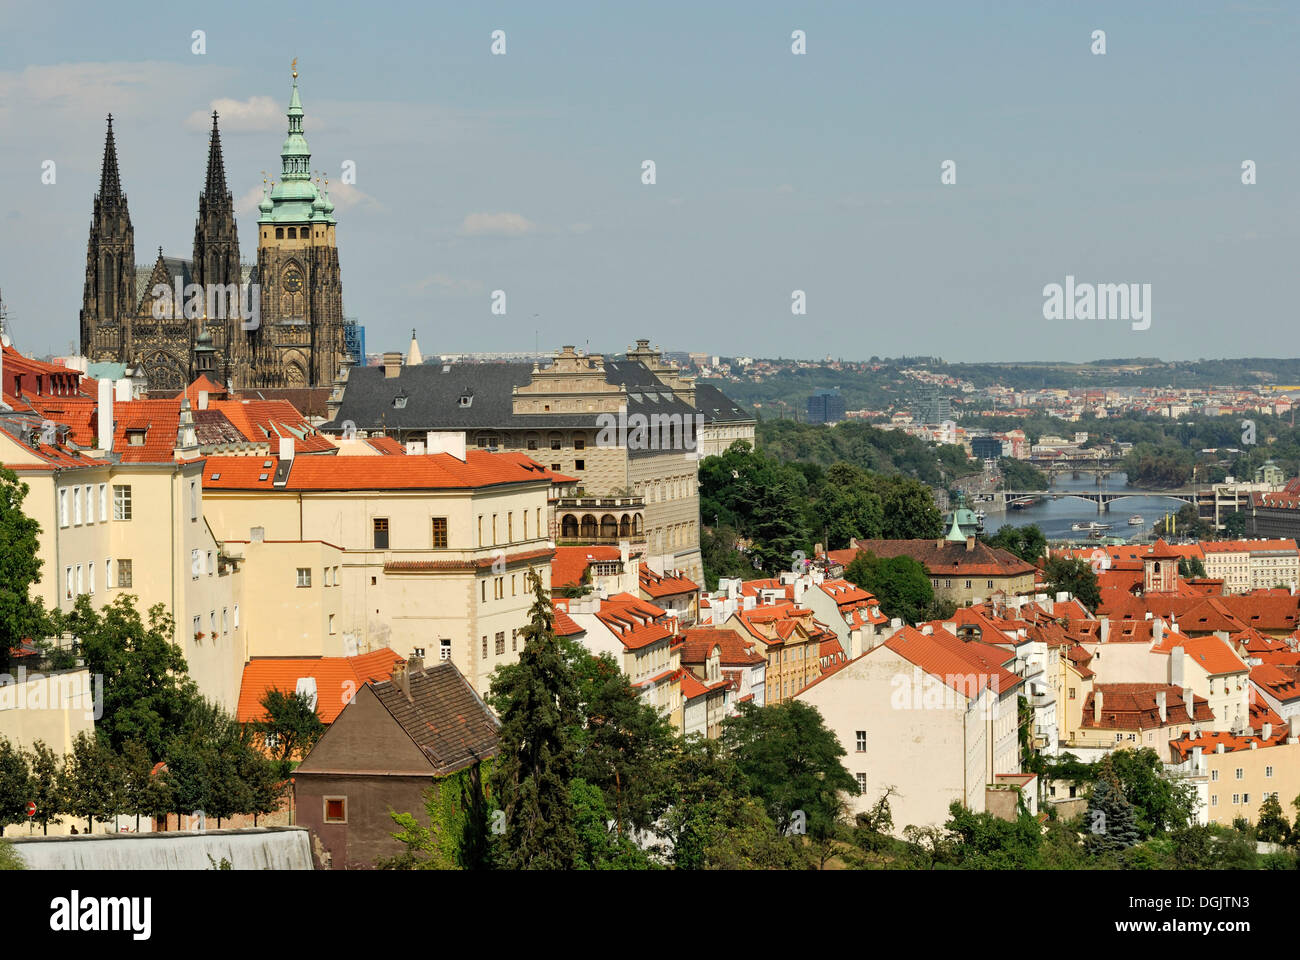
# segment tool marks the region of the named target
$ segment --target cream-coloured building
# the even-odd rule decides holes
[[[729,400],[724,427],[721,401],[706,398],[705,408],[697,407],[696,382],[642,340],[620,361],[563,347],[548,364],[523,363],[403,365],[400,355],[387,356],[383,367],[354,368],[333,407],[335,419],[321,428],[337,435],[389,435],[404,444],[424,445],[427,432],[458,432],[470,448],[524,453],[556,473],[575,478],[572,494],[556,504],[553,538],[564,544],[612,544],[628,539],[635,555],[657,570],[680,570],[698,582],[703,574],[699,545],[698,463],[706,430],[714,430],[713,445],[723,442],[719,431],[746,430]]]
[[[546,520],[550,473],[526,456],[465,449],[446,437],[448,453],[348,457],[306,455],[268,458],[210,457],[203,471],[206,516],[218,538],[248,565],[250,606],[271,621],[299,608],[302,625],[267,625],[297,655],[310,654],[313,635],[320,655],[354,655],[385,647],[431,659],[451,659],[481,694],[487,692],[494,668],[517,660],[533,596],[526,583],[529,570],[536,570],[549,590],[549,564],[553,551]],[[259,640],[252,645],[262,656],[276,651]]]
[[[1170,743],[1173,771],[1199,782],[1203,806],[1199,813],[1203,822],[1230,825],[1238,817],[1257,823],[1260,806],[1269,795],[1276,796],[1286,817],[1292,814],[1291,802],[1300,792],[1300,742],[1285,726],[1266,723],[1258,730],[1241,735],[1226,733],[1203,733],[1198,736],[1186,735]]]
[[[136,608],[147,622],[149,607],[161,603],[175,619],[175,634],[193,678],[205,696],[233,710],[247,647],[239,616],[241,585],[236,570],[221,559],[221,548],[205,520],[200,460],[181,459],[194,450],[178,438],[167,459],[124,461],[75,448],[66,442],[41,443],[39,429],[24,431],[22,418],[0,418],[0,461],[30,487],[22,509],[39,522],[38,555],[43,562],[41,579],[34,589],[48,608],[71,610],[78,596],[87,595],[98,608],[125,594],[136,596]]]
[[[1207,577],[1224,579],[1226,593],[1243,593],[1251,590],[1281,587],[1295,588],[1300,585],[1300,552],[1294,539],[1260,539],[1254,540],[1202,542],[1200,546]]]
[[[949,805],[955,800],[975,812],[985,812],[987,787],[999,782],[998,775],[1019,773],[1017,697],[1022,680],[1000,665],[1007,653],[976,641],[963,641],[940,629],[925,634],[909,626],[837,670],[826,675],[799,692],[796,699],[816,707],[847,753],[842,764],[858,780],[860,795],[848,798],[850,815],[868,811],[888,789],[894,790],[890,801],[895,833],[900,836],[908,825],[941,827],[949,818]]]

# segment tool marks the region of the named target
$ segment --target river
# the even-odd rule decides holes
[[[1072,522],[1095,521],[1112,524],[1111,529],[1104,532],[1106,536],[1128,538],[1148,536],[1153,524],[1186,505],[1183,501],[1167,497],[1129,497],[1111,502],[1107,513],[1098,514],[1096,503],[1064,495],[1071,490],[1094,492],[1099,490],[1121,492],[1126,488],[1127,475],[1120,472],[1104,477],[1100,488],[1092,474],[1083,472],[1077,480],[1067,475],[1056,478],[1050,489],[1061,495],[1059,499],[1048,499],[1024,509],[988,514],[985,520],[985,530],[991,534],[1004,525],[1021,526],[1036,523],[1049,540],[1073,539],[1082,542],[1089,540],[1086,532],[1071,530]],[[1142,526],[1128,526],[1128,518],[1134,514],[1142,515],[1144,522]]]

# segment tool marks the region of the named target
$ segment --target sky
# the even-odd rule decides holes
[[[360,3],[82,4],[0,1],[0,284],[16,347],[35,354],[68,352],[75,343],[106,114],[111,111],[139,261],[190,254],[212,109],[219,110],[228,183],[236,198],[243,259],[256,261],[256,209],[264,171],[276,178],[295,56],[313,167],[331,178],[346,314],[366,326],[368,351],[404,349],[414,328],[425,355],[578,346],[612,354],[642,337],[666,349],[761,357],[941,356],[950,361],[1298,356],[1295,269],[1300,253],[1300,3],[762,3]],[[1077,284],[1150,284],[1150,320],[1046,318],[1045,286]],[[505,292],[505,315],[491,312],[496,290]],[[346,163],[355,164],[356,184],[339,183]],[[505,33],[505,54],[492,54],[495,30]],[[794,30],[804,33],[806,53],[792,52]],[[654,161],[655,183],[643,183],[644,161]],[[1242,183],[1245,161],[1254,164],[1255,183]]]

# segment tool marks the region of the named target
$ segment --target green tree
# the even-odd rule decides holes
[[[312,695],[305,692],[287,692],[274,688],[266,691],[261,700],[264,716],[250,725],[260,744],[277,763],[280,777],[288,777],[296,761],[306,756],[325,731],[325,726],[316,711]]]
[[[0,838],[0,871],[13,871],[25,869],[25,863],[17,853],[12,844]]]
[[[482,869],[491,866],[487,802],[483,788],[485,767],[490,771],[493,760],[479,762],[437,781],[425,794],[426,825],[410,813],[392,812],[392,818],[401,829],[392,836],[406,847],[398,856],[382,860],[376,865],[382,869],[423,870]]]
[[[750,702],[740,704],[738,714],[724,719],[720,738],[746,780],[749,794],[762,802],[767,813],[779,830],[805,832],[814,842],[825,843],[841,833],[844,823],[842,794],[857,796],[858,783],[839,760],[846,752],[815,708],[797,699],[782,703],[759,707]]]
[[[178,731],[190,706],[198,698],[197,689],[186,675],[187,667],[179,647],[173,643],[173,619],[160,603],[150,608],[147,626],[135,608],[135,596],[121,595],[97,612],[86,595],[81,595],[71,613],[56,616],[58,629],[79,638],[86,667],[92,675],[103,675],[103,715],[97,724],[97,732],[116,751],[128,740],[138,740],[146,746],[153,760],[163,759],[165,743]]]
[[[1001,527],[992,535],[984,538],[990,546],[1006,550],[1026,562],[1033,563],[1044,555],[1047,544],[1046,537],[1035,523],[1021,527],[1005,525]]]
[[[1195,789],[1183,780],[1166,775],[1162,761],[1153,749],[1145,748],[1113,751],[1110,757],[1111,766],[1127,800],[1133,807],[1138,829],[1144,838],[1159,833],[1182,828],[1192,821],[1197,803]]]
[[[1112,754],[1108,754],[1098,763],[1096,779],[1093,784],[1086,816],[1087,841],[1088,849],[1095,854],[1117,851],[1133,846],[1141,839],[1141,833],[1137,824],[1137,817],[1133,806],[1126,798],[1115,771]]]
[[[902,555],[883,559],[867,552],[859,552],[845,570],[844,578],[876,596],[884,616],[901,618],[904,622],[912,624],[922,621],[933,606],[935,597],[929,576],[921,563],[910,557]]]
[[[6,825],[23,823],[28,819],[25,810],[26,803],[32,800],[28,764],[22,751],[14,746],[8,739],[0,738],[0,833]]]
[[[669,762],[669,806],[657,830],[666,837],[672,864],[679,869],[789,869],[803,864],[793,840],[780,833],[760,802],[748,796],[746,779],[720,742],[692,736],[678,740]]]
[[[1189,558],[1185,557],[1179,559],[1178,566],[1179,575],[1185,578],[1205,578],[1207,575],[1205,568],[1200,558],[1194,557]]]
[[[29,772],[29,799],[37,805],[33,820],[41,825],[43,835],[48,835],[48,823],[58,818],[66,809],[61,791],[62,783],[60,758],[44,741],[37,739],[26,753],[26,760]]]
[[[579,777],[570,783],[570,789],[575,825],[579,846],[578,865],[580,869],[607,870],[649,869],[651,865],[647,854],[627,836],[620,833],[606,805],[603,791]]]
[[[124,743],[119,759],[122,772],[122,813],[135,816],[137,833],[140,829],[140,817],[167,811],[171,808],[159,795],[159,783],[165,784],[164,780],[153,775],[154,762],[150,758],[147,748],[140,741],[131,740]]]
[[[1270,795],[1264,801],[1260,808],[1255,829],[1255,835],[1258,840],[1280,844],[1288,844],[1292,838],[1291,826],[1284,814],[1280,803],[1276,796]]]
[[[1063,557],[1053,557],[1046,562],[1044,576],[1051,592],[1067,591],[1091,612],[1095,612],[1100,602],[1100,590],[1097,577],[1090,564],[1086,560]]]
[[[123,812],[124,777],[121,762],[110,746],[101,738],[82,732],[74,739],[71,751],[65,756],[61,787],[67,813],[87,821],[87,833],[93,832],[94,819],[106,821]]]
[[[500,839],[502,865],[511,869],[571,869],[577,866],[579,853],[569,789],[575,766],[571,731],[579,722],[577,681],[553,631],[553,609],[538,574],[530,570],[527,578],[534,595],[529,624],[523,629],[525,644],[515,670],[495,673],[490,691],[494,702],[502,705],[498,755],[493,774],[493,792],[505,813],[505,833]]]
[[[964,869],[1024,870],[1037,868],[1042,837],[1036,820],[1024,812],[1014,821],[1008,821],[989,813],[974,813],[955,800],[949,807],[950,818],[945,826],[955,841],[952,852],[956,865]]]
[[[649,830],[664,811],[666,759],[672,747],[674,732],[667,718],[640,698],[639,692],[609,655],[593,656],[576,643],[570,658],[577,683],[581,720],[570,736],[575,749],[575,775],[601,792],[620,838],[630,830]]]
[[[0,673],[8,670],[12,651],[25,640],[43,638],[53,632],[42,601],[29,589],[39,581],[42,562],[38,552],[39,523],[23,512],[22,506],[30,488],[11,470],[0,467]]]

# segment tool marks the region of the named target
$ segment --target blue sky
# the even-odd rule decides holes
[[[1294,275],[1300,252],[1300,57],[1300,5],[1276,3],[597,3],[367,4],[37,5],[0,0],[0,282],[19,348],[63,353],[76,338],[87,234],[107,112],[112,112],[140,262],[157,251],[189,257],[206,153],[207,113],[221,111],[227,174],[237,201],[244,259],[255,260],[255,214],[264,170],[278,172],[291,58],[297,57],[313,166],[332,178],[347,313],[366,325],[369,350],[403,349],[413,326],[426,353],[582,345],[613,352],[644,336],[667,349],[794,357],[938,354],[950,360],[1297,356]],[[1151,329],[1134,332],[1127,321],[1045,321],[1042,288],[1069,275],[1081,282],[1152,284]],[[354,189],[336,183],[346,160],[357,164]],[[490,55],[492,30],[506,31],[506,56]],[[794,289],[807,292],[807,316],[790,314]],[[807,55],[791,54],[792,30],[807,32]],[[1092,30],[1106,30],[1106,55],[1090,53]],[[1241,161],[1255,161],[1258,183],[1241,184]],[[957,184],[940,184],[942,161],[956,162]],[[495,289],[507,294],[506,316],[489,312]],[[656,162],[657,184],[641,184],[644,159]],[[56,161],[56,184],[41,184],[43,161]],[[206,31],[206,54],[193,55],[191,33]]]

